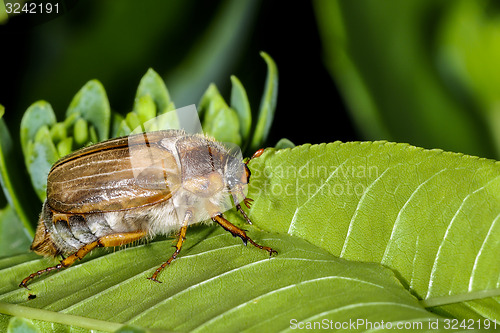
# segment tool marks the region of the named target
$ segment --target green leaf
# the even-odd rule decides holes
[[[125,120],[127,127],[128,127],[133,130],[137,128],[142,127],[141,125],[142,125],[141,121],[137,113],[131,112],[130,112],[126,115]]]
[[[148,330],[133,326],[126,325],[118,329],[115,333],[145,333],[149,332]]]
[[[144,111],[144,106],[140,104],[145,102],[140,100],[145,96],[149,96],[151,100],[154,104],[156,108],[156,112],[153,114],[148,113],[150,117],[143,121],[149,120],[157,115],[162,114],[168,111],[169,104],[171,103],[170,97],[166,86],[163,80],[154,70],[150,68],[140,81],[136,94],[135,100],[134,109],[137,113],[141,114],[140,110]]]
[[[31,242],[30,238],[23,227],[22,221],[17,216],[12,206],[8,205],[0,210],[0,257],[25,252],[29,249]]]
[[[38,130],[33,143],[29,147],[29,152],[27,158],[27,166],[33,187],[37,195],[42,202],[46,199],[47,179],[49,172],[52,166],[60,157],[60,156],[56,147],[51,139],[50,132],[46,125]]]
[[[289,150],[268,149],[261,157],[252,160],[249,166],[252,174],[248,196],[255,199],[250,216],[255,225],[263,229],[297,236],[325,249],[334,255],[351,260],[380,263],[394,270],[410,291],[430,306],[465,319],[480,317],[500,320],[498,279],[500,275],[498,256],[500,248],[500,163],[475,157],[436,150],[425,150],[404,144],[395,144],[383,142],[343,143],[336,142],[331,144],[305,145]],[[456,304],[439,307],[451,303]]]
[[[208,113],[211,108],[212,112],[216,112],[219,108],[227,108],[229,107],[221,95],[215,84],[211,83],[204,93],[198,105],[198,111],[200,118],[203,122],[210,121],[210,119],[206,120],[204,119],[209,118],[214,116]]]
[[[280,149],[293,148],[295,147],[295,144],[289,140],[285,138],[283,138],[279,140],[275,147],[275,149]]]
[[[198,113],[202,121],[203,130],[205,134],[214,138],[219,141],[230,142],[241,146],[242,140],[239,129],[240,123],[238,115],[235,111],[229,107],[215,85],[211,84],[202,97],[199,103]]]
[[[211,112],[212,107],[207,114],[206,120],[203,126],[205,134],[216,139],[217,141],[226,142],[230,142],[235,144],[239,146],[241,145],[241,137],[239,131],[239,122],[238,117],[235,111],[230,108],[218,108],[220,109],[213,108],[213,112]]]
[[[273,120],[277,101],[278,87],[278,72],[277,67],[272,58],[266,52],[261,52],[260,54],[266,62],[268,69],[265,87],[261,101],[257,123],[254,131],[250,148],[254,152],[261,147],[267,139]]]
[[[16,151],[7,127],[3,119],[4,107],[0,104],[0,183],[4,194],[8,203],[12,206],[23,225],[30,234],[34,234],[33,226],[30,224],[33,217],[30,213],[29,203],[33,203],[29,190],[25,189],[22,181],[25,177],[20,170],[24,170],[23,166],[18,164],[21,159],[20,153]]]
[[[405,290],[391,271],[378,264],[351,262],[336,258],[321,249],[295,237],[261,232],[250,226],[248,232],[257,242],[274,247],[280,254],[271,258],[263,251],[249,245],[245,246],[220,227],[190,227],[182,254],[160,274],[161,285],[147,279],[168,256],[165,250],[171,248],[172,241],[168,240],[130,248],[87,259],[61,272],[41,277],[30,285],[30,291],[16,287],[20,278],[55,262],[46,259],[34,260],[9,266],[3,265],[0,258],[0,313],[32,319],[36,327],[48,329],[55,322],[88,329],[113,330],[121,323],[145,328],[177,331],[212,332],[240,331],[244,330],[272,332],[289,329],[293,318],[300,322],[330,320],[334,323],[361,317],[371,322],[406,322],[419,321],[427,325],[429,321],[443,321],[440,317],[422,308],[414,297]],[[4,328],[9,316],[0,316],[0,328]],[[32,300],[26,299],[29,293],[38,296]]]
[[[123,120],[116,131],[115,137],[120,137],[125,136],[130,134],[132,130],[128,125],[126,120]]]
[[[46,126],[50,127],[56,124],[56,117],[50,104],[45,101],[39,101],[32,104],[25,112],[21,121],[20,130],[21,145],[26,161],[28,158],[28,146],[30,142],[33,142],[38,131],[41,127]],[[59,129],[55,128],[56,133],[52,134],[52,136],[56,136],[61,133]]]
[[[40,332],[30,320],[28,320],[21,318],[13,317],[9,322],[9,324],[7,328],[7,333],[38,333]]]
[[[109,138],[110,116],[110,108],[108,99],[104,88],[100,82],[96,80],[91,80],[82,87],[74,97],[70,104],[66,113],[66,117],[69,117],[75,114],[89,122],[93,126],[95,127],[99,141],[103,141]]]
[[[119,137],[124,135],[119,135],[122,130],[120,129],[125,125],[124,121],[124,117],[120,114],[116,112],[112,112],[112,120],[111,137]],[[126,135],[130,133],[130,130],[127,134],[123,134]]]
[[[89,126],[89,134],[90,140],[89,144],[94,144],[99,142],[103,140],[99,140],[98,137],[96,130],[94,126]]]
[[[231,78],[232,85],[231,94],[231,98],[230,102],[231,108],[235,110],[238,116],[240,129],[240,134],[244,143],[249,139],[252,121],[251,110],[246,91],[240,81],[234,74]]]

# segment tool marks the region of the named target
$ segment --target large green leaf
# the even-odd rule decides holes
[[[498,255],[500,248],[500,164],[495,161],[437,150],[425,150],[408,145],[382,142],[338,143],[306,146],[276,151],[272,148],[250,163],[252,176],[249,196],[255,199],[250,216],[260,228],[275,232],[283,232],[305,239],[337,256],[351,260],[381,263],[397,272],[411,292],[431,306],[455,304],[436,309],[459,317],[500,319],[500,261]]]
[[[160,275],[162,285],[146,280],[171,252],[171,240],[155,242],[102,255],[102,251],[64,271],[40,278],[30,285],[30,291],[16,287],[20,280],[29,273],[53,264],[52,260],[42,259],[29,261],[26,255],[0,260],[0,312],[33,320],[34,324],[44,332],[62,328],[58,323],[91,329],[115,330],[123,323],[164,330],[221,332],[234,331],[272,331],[285,330],[300,322],[325,322],[340,323],[359,318],[373,322],[422,322],[426,329],[429,322],[442,321],[439,316],[426,311],[411,294],[406,291],[392,272],[378,264],[351,262],[333,257],[325,251],[298,238],[261,232],[252,227],[248,231],[257,242],[275,247],[280,253],[270,259],[265,252],[251,246],[246,247],[220,228],[203,226],[190,229],[182,255]],[[10,316],[0,315],[0,325],[4,330],[10,320]],[[28,300],[28,294],[36,295],[36,299]]]

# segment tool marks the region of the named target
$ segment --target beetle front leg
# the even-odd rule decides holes
[[[174,260],[179,254],[181,250],[183,243],[185,239],[187,228],[188,225],[193,216],[192,212],[188,210],[185,216],[183,225],[179,233],[178,239],[176,245],[175,244],[176,249],[175,251],[170,258],[159,267],[157,269],[149,279],[156,282],[161,283],[161,281],[157,280],[157,278],[158,274]]]
[[[268,252],[271,257],[272,253],[277,254],[277,251],[269,247],[263,246],[256,243],[251,238],[247,236],[245,231],[237,227],[231,223],[220,214],[213,216],[212,219],[215,223],[216,222],[227,231],[229,232],[235,237],[237,236],[241,238],[245,245],[249,242],[256,247],[260,249],[264,250]]]

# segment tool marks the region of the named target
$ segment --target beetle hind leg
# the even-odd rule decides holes
[[[147,233],[146,231],[135,231],[137,232],[120,233],[103,236],[95,241],[87,244],[74,253],[60,261],[60,263],[54,266],[43,269],[31,274],[24,279],[22,281],[18,286],[28,289],[27,286],[28,282],[41,275],[69,267],[76,261],[81,259],[95,248],[98,247],[111,247],[124,245],[145,237]]]

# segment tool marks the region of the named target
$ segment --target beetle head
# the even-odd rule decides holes
[[[242,161],[241,154],[236,156],[229,154],[225,166],[225,176],[226,186],[232,194],[236,205],[245,198],[248,191],[248,185],[250,178],[251,173],[249,169],[246,164]]]

